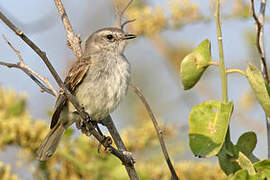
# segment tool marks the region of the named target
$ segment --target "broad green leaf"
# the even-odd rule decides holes
[[[234,145],[231,141],[231,140],[226,138],[225,142],[221,150],[218,155],[219,163],[222,170],[228,175],[232,175],[236,172],[241,168],[237,162],[239,158],[239,153],[244,153],[247,159],[248,157],[248,161],[252,163],[259,161],[259,160],[252,152],[256,144],[257,139],[253,132],[248,132],[246,133],[245,133],[241,136],[240,137],[237,143],[238,144],[234,146]],[[246,141],[251,141],[249,142],[244,142]],[[250,147],[246,146],[250,145]],[[241,161],[242,163],[243,165],[243,161]]]
[[[239,137],[237,144],[236,145],[237,149],[246,155],[250,154],[254,149],[256,146],[257,142],[257,138],[255,133],[253,132],[247,132],[243,134]]]
[[[185,57],[184,58],[181,64],[180,71],[182,82],[184,86],[184,90],[186,90],[190,89],[198,82],[201,77],[203,73],[209,65],[209,62],[211,62],[211,56],[210,41],[207,39],[200,43],[200,44],[193,52],[189,54]]]
[[[231,102],[227,104],[219,102],[213,101],[205,102],[195,106],[192,110],[189,116],[189,121],[190,129],[189,134],[190,146],[192,151],[194,155],[201,157],[210,157],[218,154],[221,149],[224,142],[230,119],[233,108],[233,103]]]
[[[259,180],[270,179],[270,160],[263,160],[258,162],[257,162],[252,165],[254,166],[256,173],[256,175],[252,176],[249,174],[247,170],[243,169],[240,170],[235,173],[230,179],[233,180]]]
[[[249,62],[248,67],[246,72],[248,80],[255,94],[257,99],[261,105],[267,115],[270,116],[270,98],[268,94],[267,88],[266,88],[264,79],[263,78],[262,74],[255,66],[250,63]]]

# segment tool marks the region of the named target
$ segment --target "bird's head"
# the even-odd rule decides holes
[[[123,53],[124,49],[125,49],[126,43],[127,40],[136,38],[136,35],[125,33],[122,29],[118,28],[114,28],[112,27],[110,28],[104,28],[97,31],[90,35],[86,41],[85,48],[85,53],[91,53],[89,54],[98,53],[104,51],[112,53],[119,53],[119,54]]]

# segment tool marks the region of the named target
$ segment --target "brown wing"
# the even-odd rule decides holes
[[[90,61],[88,60],[79,60],[75,62],[69,72],[64,82],[65,85],[72,94],[76,88],[78,84],[80,84],[85,75],[88,70],[90,65]],[[57,98],[51,122],[50,128],[52,129],[57,123],[61,112],[67,101],[67,99],[63,93],[60,93]]]

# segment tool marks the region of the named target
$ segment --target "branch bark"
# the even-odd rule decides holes
[[[111,134],[114,141],[114,142],[119,150],[125,153],[126,151],[127,153],[127,149],[124,144],[120,135],[117,130],[115,125],[114,124],[112,119],[111,116],[109,116],[103,120],[102,123],[108,130],[110,134]],[[130,179],[134,179],[136,176],[136,179],[138,179],[137,174],[135,170],[133,163],[131,167],[130,168],[126,167],[125,167],[127,171],[130,178]],[[127,155],[130,155],[132,159],[133,160],[135,164],[134,156],[133,158],[132,155],[128,153]]]
[[[264,32],[265,14],[266,0],[261,0],[260,7],[259,16],[256,15],[255,8],[254,0],[251,0],[251,7],[253,19],[255,20],[257,33],[256,42],[257,49],[260,57],[261,71],[263,75],[265,81],[269,86],[270,82],[267,65],[265,56],[264,37]],[[268,159],[270,159],[270,117],[269,117],[265,114],[266,121],[267,135],[268,153]]]
[[[77,58],[80,58],[82,56],[82,52],[80,36],[75,34],[73,30],[68,17],[64,8],[63,4],[61,0],[54,0],[55,4],[56,7],[61,18],[66,31],[67,39],[67,43],[68,45],[72,50]]]
[[[151,109],[149,104],[148,103],[140,90],[141,89],[139,89],[131,83],[130,82],[130,87],[132,87],[133,88],[135,93],[136,93],[142,102],[145,106],[150,117],[153,123],[159,140],[161,147],[163,153],[166,161],[171,173],[172,177],[173,180],[177,180],[179,179],[174,168],[169,156],[166,146],[165,142],[164,142],[162,130],[161,130],[155,117],[152,110]]]

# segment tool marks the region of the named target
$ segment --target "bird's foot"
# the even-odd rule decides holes
[[[76,127],[82,131],[82,133],[88,135],[86,136],[90,136],[92,135],[91,131],[97,127],[97,122],[92,120],[90,117],[87,117],[87,119],[81,120],[78,122],[76,122]],[[91,122],[92,126],[90,124]],[[92,128],[93,127],[95,128]]]
[[[102,141],[98,146],[98,153],[100,153],[101,146],[102,144],[105,148],[105,152],[106,151],[108,147],[112,145],[112,140],[110,136],[104,136],[103,134],[103,140]]]

